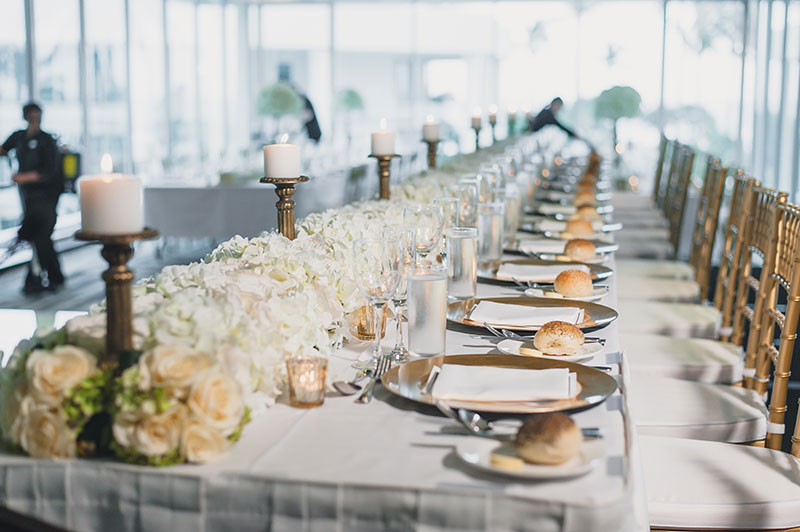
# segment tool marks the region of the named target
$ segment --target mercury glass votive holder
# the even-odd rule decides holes
[[[320,357],[301,357],[297,358],[290,358],[286,362],[289,386],[289,402],[291,406],[302,408],[314,408],[323,404],[326,390],[327,359]]]

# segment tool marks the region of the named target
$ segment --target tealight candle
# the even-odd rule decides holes
[[[301,358],[291,358],[286,361],[289,389],[289,401],[291,406],[302,408],[311,408],[322,405],[324,401],[327,369],[327,359],[320,357],[303,357]]]
[[[103,173],[99,175],[89,175],[81,177],[78,183],[79,187],[81,218],[81,228],[83,232],[107,235],[135,234],[141,232],[144,228],[142,201],[142,185],[139,179],[118,173],[112,173],[113,163],[109,154],[105,154],[101,160],[101,169]]]
[[[480,129],[482,124],[481,109],[476,107],[473,112],[473,115],[471,119],[471,127],[474,129]]]
[[[279,144],[275,144],[264,146],[264,165],[265,177],[274,178],[296,178],[300,176],[300,155],[299,146],[287,143],[288,139],[288,134],[283,134]]]
[[[497,122],[497,113],[498,109],[497,105],[493,104],[489,106],[489,115],[488,119],[491,126],[495,126]]]
[[[386,131],[387,125],[386,119],[381,119],[380,124],[380,131],[374,132],[371,135],[371,139],[372,155],[395,155],[395,136],[394,132]]]
[[[426,118],[426,122],[423,126],[423,140],[427,142],[434,142],[439,141],[440,137],[440,124],[436,123],[434,118],[431,114]]]

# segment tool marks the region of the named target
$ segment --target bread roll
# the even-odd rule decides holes
[[[582,237],[594,235],[595,231],[592,225],[589,221],[578,218],[576,219],[568,220],[565,227],[564,232],[575,237]]]
[[[597,203],[595,195],[593,191],[589,190],[582,190],[576,193],[574,203],[576,206],[589,205],[596,205]]]
[[[573,217],[577,219],[582,219],[590,221],[595,220],[599,220],[601,216],[595,207],[591,205],[585,205],[578,207]]]
[[[594,259],[596,255],[596,249],[594,244],[589,240],[579,238],[568,241],[564,249],[564,254],[571,259],[579,262]]]
[[[537,332],[534,337],[534,347],[545,355],[563,356],[575,355],[584,343],[584,333],[576,326],[567,322],[559,321],[552,321],[543,325]]]
[[[571,418],[561,413],[535,414],[527,419],[518,431],[515,441],[515,448],[519,456],[528,463],[555,465],[562,464],[578,454],[583,439],[581,431]]]
[[[556,278],[554,284],[555,291],[566,297],[586,297],[592,294],[593,288],[591,276],[584,271],[578,270],[567,270],[560,273]]]

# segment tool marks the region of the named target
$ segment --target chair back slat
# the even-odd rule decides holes
[[[666,169],[667,177],[666,182],[663,187],[663,193],[658,196],[657,206],[660,208],[666,219],[668,219],[668,209],[672,202],[671,199],[675,189],[674,183],[677,181],[682,153],[681,144],[675,140],[670,143],[670,152]]]
[[[785,203],[785,197],[777,204],[774,226],[769,247],[764,262],[760,293],[764,295],[761,313],[756,316],[762,322],[757,345],[754,382],[754,390],[764,396],[772,379],[772,391],[769,404],[769,419],[766,444],[769,448],[780,449],[782,445],[788,390],[788,383],[800,311],[800,250],[797,244],[800,233],[800,207]],[[777,306],[781,288],[786,292],[788,299],[785,313]],[[780,333],[779,347],[775,347],[776,328]]]
[[[679,250],[681,228],[686,204],[686,200],[692,172],[695,152],[686,146],[681,145],[680,150],[682,153],[676,179],[674,181],[674,189],[670,197],[670,203],[667,209],[667,218],[669,223],[670,235],[670,241],[673,247],[673,256],[677,258]]]
[[[744,245],[736,291],[736,301],[732,336],[731,341],[738,345],[742,345],[746,325],[749,325],[749,332],[745,353],[744,387],[755,388],[754,375],[766,295],[765,281],[770,273],[773,261],[769,260],[769,252],[773,245],[773,234],[776,229],[777,206],[786,202],[787,194],[756,185],[753,189],[751,200],[751,207],[747,217]],[[758,280],[752,275],[753,259],[756,255],[764,260]],[[752,294],[755,294],[752,312],[747,306]]]
[[[703,241],[705,221],[707,217],[710,205],[709,190],[714,189],[713,182],[716,177],[715,173],[714,159],[711,155],[706,158],[706,168],[695,220],[689,263],[692,267],[696,267]]]
[[[719,161],[709,158],[708,164],[710,169],[707,173],[707,185],[704,185],[705,192],[701,201],[703,213],[701,218],[698,210],[698,222],[693,253],[695,257],[693,265],[695,272],[695,279],[700,288],[700,299],[704,301],[708,298],[711,262],[717,232],[719,217],[727,179],[727,169],[722,166]]]
[[[661,196],[663,188],[662,178],[664,173],[665,166],[668,166],[668,154],[670,151],[671,143],[662,133],[660,137],[659,152],[659,156],[657,162],[652,199],[654,205],[660,205]]]
[[[724,239],[714,301],[714,306],[721,312],[720,340],[730,342],[732,333],[733,313],[739,268],[744,247],[744,234],[747,215],[751,207],[752,189],[760,184],[739,170],[736,175],[730,203],[728,220],[724,230]]]

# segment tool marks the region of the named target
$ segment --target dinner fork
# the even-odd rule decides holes
[[[532,339],[535,335],[521,335],[513,331],[505,329],[497,329],[485,321],[482,325],[496,337],[514,339]],[[598,337],[587,337],[583,337],[586,343],[600,343],[601,345],[605,345],[606,340]]]
[[[374,393],[374,389],[377,382],[391,367],[392,363],[392,357],[385,355],[379,358],[376,368],[369,383],[367,385],[364,390],[355,401],[356,403],[365,404],[369,403],[372,399]]]

